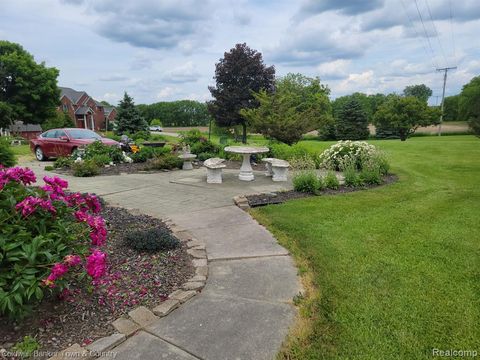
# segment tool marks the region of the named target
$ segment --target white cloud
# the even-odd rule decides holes
[[[340,59],[329,62],[325,62],[316,67],[320,78],[325,79],[340,79],[349,75],[347,71],[351,63],[351,60]]]
[[[167,86],[167,87],[162,88],[156,95],[156,98],[159,100],[165,100],[169,99],[178,91],[176,88]]]

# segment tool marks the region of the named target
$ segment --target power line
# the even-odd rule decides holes
[[[420,20],[421,21],[424,32],[427,39],[428,44],[433,57],[435,58],[436,57],[431,43],[430,38],[427,31],[424,23],[423,18],[419,9],[417,0],[414,0],[414,1]],[[434,60],[437,68],[438,68],[438,64],[436,60],[436,59]]]
[[[449,0],[450,16],[450,24],[451,34],[453,49],[453,53],[454,61],[455,65],[457,65],[456,54],[455,42],[453,26],[453,13],[451,0]]]
[[[444,49],[440,40],[440,37],[438,32],[434,21],[432,15],[429,4],[428,5],[428,0],[425,0],[425,2],[429,15],[431,21],[433,26],[434,32],[438,42],[443,56],[445,61],[445,66],[448,66],[448,62]]]
[[[443,120],[444,112],[444,106],[445,92],[447,77],[448,70],[453,70],[457,68],[456,66],[454,67],[449,67],[441,68],[437,68],[436,71],[443,71],[444,73],[443,89],[442,93],[441,110],[441,114],[440,121],[438,129],[438,136],[441,136],[441,129]]]
[[[421,37],[415,25],[413,20],[410,16],[408,12],[407,8],[403,0],[401,0],[402,5],[404,9],[406,15],[415,33],[416,37],[421,39]],[[435,58],[431,57],[424,42],[422,40],[421,42],[422,46],[428,58],[431,60],[433,69],[434,68],[438,68],[438,64],[435,64],[434,59]]]

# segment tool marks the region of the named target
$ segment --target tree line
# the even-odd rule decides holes
[[[146,129],[149,122],[166,126],[192,126],[207,125],[212,118],[218,126],[226,129],[239,126],[243,129],[243,141],[246,142],[247,126],[252,131],[260,132],[269,138],[292,144],[300,140],[302,135],[312,130],[317,130],[324,139],[358,139],[368,137],[368,124],[375,124],[378,137],[396,137],[404,140],[419,127],[438,123],[440,115],[438,107],[431,107],[426,103],[432,91],[423,84],[406,87],[402,94],[380,94],[370,95],[356,93],[330,101],[330,89],[318,79],[300,74],[288,74],[282,77],[275,76],[275,67],[264,64],[262,54],[244,44],[238,44],[224,55],[215,66],[215,86],[208,87],[213,99],[207,103],[188,100],[183,100],[135,106],[133,99],[127,93],[117,106],[116,133],[133,132]],[[59,90],[57,84],[58,70],[35,62],[33,57],[18,44],[0,40],[0,127],[6,127],[19,119],[27,123],[49,125],[67,124],[68,120],[65,114],[57,113],[56,109],[59,104]],[[475,134],[480,134],[480,75],[464,86],[460,94],[445,98],[444,120],[467,120]]]
[[[204,103],[192,100],[178,100],[180,101],[163,102],[159,102],[147,105],[143,104],[137,105],[140,114],[149,124],[154,120],[159,120],[163,126],[174,127],[197,126],[203,126],[208,125],[211,118],[209,112],[208,112],[206,103]]]

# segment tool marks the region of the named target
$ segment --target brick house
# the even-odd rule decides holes
[[[61,103],[57,110],[67,112],[74,123],[76,127],[91,129],[97,131],[104,131],[109,123],[115,122],[116,110],[113,106],[105,106],[91,97],[84,91],[77,91],[73,89],[65,87],[59,87],[61,91],[60,100]]]

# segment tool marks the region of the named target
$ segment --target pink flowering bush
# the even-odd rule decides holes
[[[107,239],[107,233],[105,221],[99,214],[101,207],[99,199],[94,195],[67,192],[68,182],[57,177],[44,177],[44,186],[31,186],[36,183],[35,174],[27,168],[4,168],[0,166],[0,314],[6,314],[12,317],[22,317],[49,292],[65,293],[72,283],[77,283],[83,279],[90,279],[94,284],[106,273],[106,255],[100,249]]]

